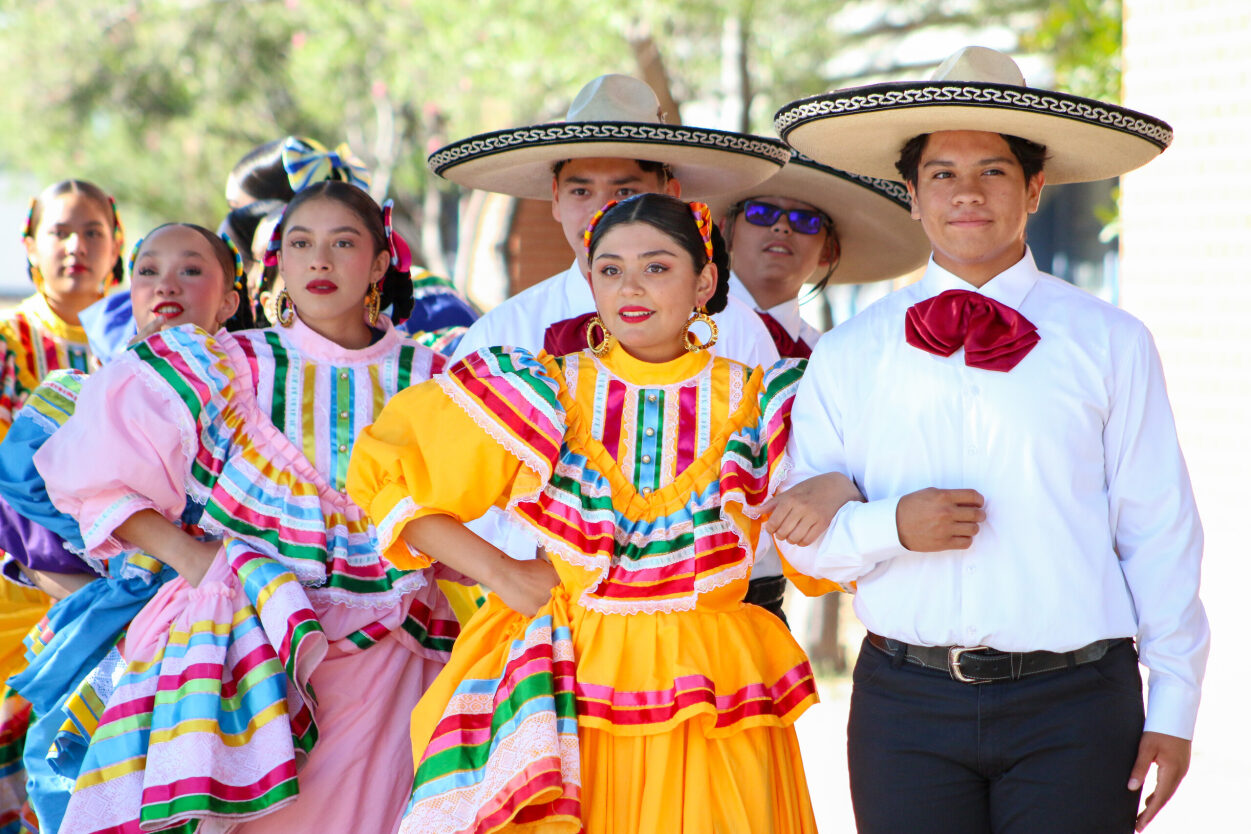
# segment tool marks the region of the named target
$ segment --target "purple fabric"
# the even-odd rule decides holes
[[[0,496],[0,549],[13,558],[4,565],[4,575],[11,578],[17,571],[15,560],[28,568],[59,573],[90,573],[85,563],[66,548],[64,540],[50,531],[17,513],[4,498]]]

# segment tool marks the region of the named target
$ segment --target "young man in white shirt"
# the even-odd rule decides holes
[[[1207,650],[1208,626],[1198,595],[1202,532],[1166,395],[1160,360],[1145,326],[1128,314],[1034,267],[1024,230],[1045,181],[1081,181],[1118,175],[1152,160],[1172,139],[1168,126],[1149,116],[1102,103],[1027,87],[1010,58],[972,47],[950,58],[929,83],[876,85],[796,102],[778,112],[778,130],[802,151],[856,173],[882,177],[894,163],[934,253],[922,280],[889,296],[821,339],[796,400],[790,448],[797,461],[793,483],[829,471],[851,476],[868,501],[843,505],[822,537],[806,548],[782,544],[783,555],[804,574],[857,585],[855,608],[870,633],[857,663],[848,729],[853,803],[860,832],[1126,832],[1144,827],[1170,797],[1187,769]],[[1158,786],[1138,813],[1140,789],[1154,763]],[[1148,707],[1143,711],[1138,659],[1150,670]]]

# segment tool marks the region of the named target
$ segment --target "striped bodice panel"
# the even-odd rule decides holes
[[[34,296],[25,301],[0,321],[0,338],[4,351],[3,378],[0,382],[0,422],[11,423],[13,414],[24,402],[29,393],[52,371],[64,369],[88,372],[98,366],[91,355],[85,334],[80,327],[67,325],[54,315],[41,296]]]
[[[577,600],[585,607],[608,614],[691,610],[698,605],[735,606],[742,593],[731,586],[749,576],[757,530],[751,518],[772,492],[783,473],[790,408],[804,364],[789,360],[762,373],[718,356],[688,377],[659,385],[634,385],[585,352],[556,359],[496,347],[472,353],[438,380],[445,393],[544,481],[539,491],[510,495],[507,509],[532,525],[549,553],[592,574]]]
[[[695,377],[668,385],[636,386],[621,380],[586,352],[568,356],[561,362],[567,390],[590,417],[590,432],[603,445],[636,491],[646,495],[670,483],[707,451],[719,428],[738,409],[752,369],[737,363],[710,363]]]
[[[237,334],[238,341],[252,366],[258,405],[276,427],[307,459],[337,492],[344,492],[352,444],[361,430],[374,421],[388,399],[414,382],[423,381],[442,368],[444,360],[409,342],[377,364],[340,364],[317,361],[288,347],[275,329]]]
[[[370,521],[342,490],[343,476],[335,477],[340,459],[344,468],[355,435],[403,382],[427,380],[429,369],[444,364],[436,354],[397,337],[390,349],[370,351],[372,361],[341,365],[320,363],[292,347],[273,331],[246,331],[219,340],[186,328],[175,328],[149,338],[129,352],[185,404],[195,435],[184,440],[195,448],[185,480],[189,497],[204,507],[201,523],[211,533],[243,540],[257,552],[280,561],[305,584],[311,594],[342,603],[370,594],[378,605],[390,605],[408,591],[425,586],[425,577],[398,569],[381,559]],[[345,403],[348,417],[327,419],[333,396]],[[348,448],[342,452],[326,448],[333,441]]]

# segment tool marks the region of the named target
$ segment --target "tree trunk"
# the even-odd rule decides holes
[[[652,89],[658,97],[663,121],[669,124],[682,124],[678,105],[672,93],[663,58],[650,32],[640,29],[626,33],[627,37],[634,53],[640,76]]]

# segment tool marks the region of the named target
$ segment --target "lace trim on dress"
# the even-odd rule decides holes
[[[128,361],[133,363],[138,370],[134,375],[147,389],[158,397],[164,404],[163,414],[168,415],[175,424],[181,439],[181,450],[187,469],[196,458],[199,448],[199,441],[197,428],[186,405],[171,386],[162,378],[156,369],[136,358],[131,353],[116,361]],[[201,487],[204,496],[196,495],[197,503],[204,503],[209,493]],[[194,479],[188,478],[188,482],[194,482]]]
[[[440,375],[433,378],[444,393],[468,415],[474,423],[497,443],[515,457],[538,477],[541,484],[545,485],[552,473],[552,463],[523,441],[511,434],[494,420],[478,401],[464,392],[449,375]],[[536,500],[543,490],[541,486],[529,494],[510,498],[509,509],[519,502]]]

